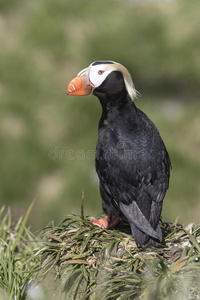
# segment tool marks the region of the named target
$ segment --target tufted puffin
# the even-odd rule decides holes
[[[137,247],[145,247],[148,245],[157,245],[163,242],[162,232],[159,223],[162,207],[163,200],[169,185],[169,181],[171,164],[169,156],[163,141],[158,130],[152,121],[147,117],[145,113],[138,109],[133,101],[137,94],[130,74],[126,68],[122,65],[113,61],[95,61],[88,68],[84,69],[69,83],[67,91],[68,95],[85,95],[92,94],[98,97],[102,108],[102,114],[99,122],[98,139],[96,149],[96,156],[95,163],[96,169],[99,179],[100,192],[102,200],[102,208],[107,217],[90,222],[101,227],[110,229],[116,225],[120,219],[129,223],[133,237],[134,237]]]

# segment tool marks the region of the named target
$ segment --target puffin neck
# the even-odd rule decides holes
[[[129,111],[131,106],[136,108],[135,104],[133,102],[129,96],[127,92],[126,93],[111,95],[107,94],[103,94],[96,96],[98,97],[102,107],[102,117],[103,119],[112,120],[116,118],[123,113],[121,112],[124,111]]]

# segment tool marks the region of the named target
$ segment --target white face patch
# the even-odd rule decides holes
[[[90,65],[90,69],[89,76],[90,83],[93,88],[99,87],[103,82],[106,78],[113,70],[114,69],[110,68],[112,65],[103,64],[99,64],[94,66]]]

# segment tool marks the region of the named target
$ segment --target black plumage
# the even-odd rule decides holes
[[[148,244],[152,244],[156,245],[162,242],[162,232],[159,223],[162,207],[163,200],[169,185],[170,168],[171,166],[170,159],[164,144],[156,127],[152,121],[139,109],[138,109],[128,93],[124,78],[123,72],[116,70],[112,70],[102,83],[93,89],[93,94],[99,98],[102,108],[102,114],[99,123],[99,128],[97,145],[96,150],[96,169],[99,179],[103,210],[107,216],[113,216],[127,221],[130,225],[131,231],[138,247],[143,247]]]

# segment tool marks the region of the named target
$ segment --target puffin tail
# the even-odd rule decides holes
[[[135,240],[138,247],[145,247],[145,245],[151,238],[155,245],[155,243],[159,244],[162,240],[162,233],[159,225],[158,224],[156,229],[153,228],[149,222],[145,217],[139,208],[136,202],[134,200],[131,204],[127,205],[120,203],[120,209],[123,214],[125,218],[129,223],[131,228],[132,234]]]
[[[157,235],[158,238],[154,238],[146,234],[138,228],[132,223],[130,223],[131,231],[136,243],[137,247],[142,248],[153,245],[153,246],[157,246],[162,243],[163,239],[162,231],[159,224],[158,225],[155,231],[156,231]]]

